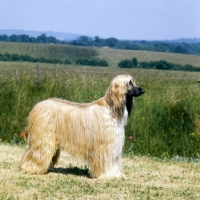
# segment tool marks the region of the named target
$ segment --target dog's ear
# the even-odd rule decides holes
[[[125,97],[124,86],[120,84],[122,83],[114,82],[116,83],[111,84],[107,91],[106,96],[106,100],[110,107],[112,108],[114,116],[118,117],[116,118],[120,118],[122,117],[124,113],[125,101]]]

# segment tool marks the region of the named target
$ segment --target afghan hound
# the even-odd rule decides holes
[[[28,148],[22,157],[20,167],[25,173],[36,174],[42,174],[47,173],[48,169],[56,164],[60,155],[61,148],[73,156],[78,156],[88,163],[90,175],[94,178],[102,179],[125,178],[126,176],[122,173],[121,164],[121,156],[124,143],[125,134],[124,127],[131,112],[133,104],[133,97],[137,97],[143,94],[145,91],[136,85],[135,80],[129,75],[119,75],[113,79],[104,97],[90,103],[77,103],[57,98],[53,98],[42,101],[35,105],[29,115],[28,120],[28,124],[26,132],[27,138]]]

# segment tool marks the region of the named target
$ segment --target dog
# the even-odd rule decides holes
[[[61,149],[65,150],[74,157],[79,157],[88,162],[90,176],[99,179],[124,179],[127,177],[122,173],[121,164],[121,158],[125,135],[124,127],[127,121],[128,116],[130,116],[133,105],[133,98],[144,94],[145,90],[137,86],[135,80],[129,75],[119,75],[113,79],[104,97],[90,103],[77,103],[57,98],[53,98],[42,101],[35,105],[29,115],[26,133],[27,137],[28,148],[22,157],[20,167],[23,172],[31,174],[43,174],[47,173],[49,168],[54,166],[57,162],[60,155]]]

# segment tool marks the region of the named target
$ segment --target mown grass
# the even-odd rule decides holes
[[[164,160],[157,159],[150,157],[141,157],[135,156],[123,158],[123,167],[124,171],[128,176],[128,180],[99,181],[89,177],[87,168],[82,161],[73,159],[64,152],[61,152],[61,156],[58,164],[54,170],[45,175],[33,175],[23,174],[19,169],[19,165],[22,154],[24,153],[25,147],[20,147],[0,144],[0,185],[0,199],[22,199],[26,200],[41,199],[47,199],[51,200],[56,199],[118,199],[155,199],[178,200],[199,199],[200,195],[199,185],[200,179],[200,168],[199,163],[189,162],[176,162],[168,159]]]
[[[71,66],[68,67],[59,65],[41,65],[41,83],[36,85],[36,78],[35,65],[21,63],[25,66],[18,66],[19,81],[16,82],[13,72],[13,67],[2,67],[2,76],[0,79],[1,88],[0,95],[0,115],[1,119],[0,124],[0,138],[4,141],[15,143],[19,143],[23,141],[19,136],[20,132],[26,127],[26,119],[29,112],[36,103],[42,100],[52,97],[64,98],[71,101],[82,102],[90,102],[99,98],[104,95],[112,79],[119,74],[129,73],[134,77],[138,85],[144,88],[146,92],[143,96],[135,99],[136,103],[135,107],[126,127],[126,141],[124,151],[125,154],[135,153],[145,155],[151,155],[161,157],[170,157],[178,155],[185,157],[193,157],[198,158],[200,154],[200,112],[199,101],[200,103],[199,83],[196,81],[199,75],[198,73],[170,72],[152,70],[134,69],[130,70],[124,69],[113,70],[112,68],[107,69],[97,68],[83,68]],[[128,136],[133,136],[133,141],[128,140]]]

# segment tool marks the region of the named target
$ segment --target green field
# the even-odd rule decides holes
[[[117,66],[120,61],[126,59],[130,59],[130,60],[136,57],[139,62],[147,62],[154,61],[165,60],[169,62],[183,65],[188,64],[190,64],[194,66],[200,67],[200,56],[198,56],[183,54],[164,53],[160,52],[145,51],[125,50],[121,50],[106,48],[99,48],[98,50],[99,54],[102,58],[106,59],[110,65],[114,67]]]
[[[1,85],[0,98],[1,107],[0,108],[0,138],[4,141],[15,143],[20,143],[19,133],[26,127],[26,117],[33,106],[40,101],[52,97],[64,98],[72,101],[81,102],[90,102],[99,98],[104,95],[112,79],[119,74],[131,74],[135,79],[138,85],[144,88],[147,92],[142,96],[135,99],[136,105],[126,127],[126,137],[133,135],[135,138],[132,145],[127,139],[124,151],[125,154],[135,153],[145,155],[149,154],[154,156],[163,157],[172,157],[177,155],[197,158],[200,153],[200,107],[199,109],[200,96],[199,89],[200,85],[197,81],[200,73],[153,70],[135,69],[106,68],[69,66],[41,64],[41,80],[40,85],[36,84],[36,64],[30,63],[6,63],[0,62],[0,68],[1,72],[0,81]],[[17,83],[14,74],[14,68],[18,70],[19,79]]]
[[[45,44],[25,43],[14,43],[0,42],[0,53],[6,53],[24,55],[29,55],[35,58],[41,57],[48,58],[68,59],[69,58],[74,61],[75,59],[84,57],[89,58],[94,57],[92,56],[97,56],[97,52],[92,48],[84,47],[80,47],[65,45],[57,45]]]
[[[136,57],[142,61],[146,61],[151,58],[159,60],[162,59],[173,59],[183,64],[187,60],[190,64],[194,64],[200,57],[187,55],[152,52],[132,51],[119,50],[104,48],[98,48],[78,47],[66,45],[36,44],[14,43],[6,43],[0,42],[1,52],[5,52],[23,54],[39,57],[40,54],[46,58],[54,57],[57,58],[67,57],[74,60],[78,57],[92,57],[97,56],[113,64],[108,67],[92,67],[71,65],[51,64],[40,63],[40,85],[36,84],[36,64],[25,62],[0,62],[0,82],[1,86],[0,95],[0,115],[1,119],[0,124],[0,138],[4,141],[16,143],[20,142],[19,134],[26,126],[26,119],[31,108],[39,101],[52,97],[57,97],[79,102],[90,102],[99,98],[104,95],[112,79],[119,74],[131,74],[135,79],[138,85],[144,88],[147,92],[143,96],[135,99],[136,105],[126,127],[126,137],[133,135],[135,139],[132,145],[126,140],[124,152],[126,154],[133,153],[157,156],[160,157],[172,157],[177,155],[182,156],[199,158],[200,152],[200,106],[199,108],[200,96],[199,90],[200,84],[198,81],[200,78],[199,73],[188,72],[136,69],[121,69],[116,66],[118,61],[122,59]],[[17,70],[18,81],[17,79],[13,69]]]
[[[126,59],[131,59],[135,57],[137,58],[139,62],[145,61],[149,62],[150,61],[154,61],[165,60],[169,62],[183,65],[188,64],[195,66],[200,67],[200,56],[191,55],[183,54],[163,53],[159,52],[141,51],[127,50],[123,50],[107,48],[85,47],[74,46],[66,45],[53,44],[53,45],[49,44],[45,44],[23,43],[16,43],[0,42],[0,53],[6,53],[24,55],[28,55],[32,57],[38,58],[43,57],[50,59],[51,58],[66,59],[70,59],[75,62],[76,59],[81,58],[89,58],[87,59],[95,58],[99,58],[104,59],[108,62],[110,67],[116,67],[121,60]]]

